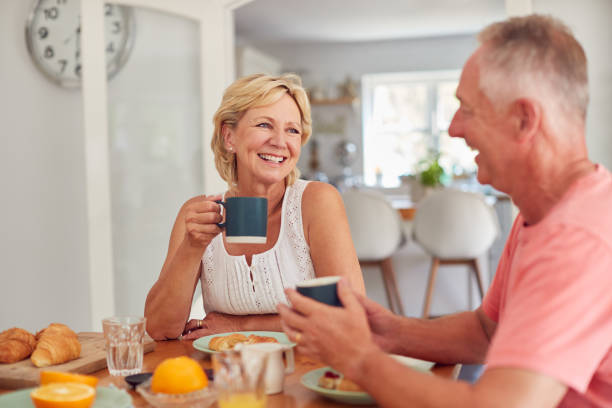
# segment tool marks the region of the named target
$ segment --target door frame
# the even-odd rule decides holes
[[[225,184],[218,175],[214,165],[214,157],[211,150],[204,147],[210,146],[213,130],[212,118],[225,88],[235,78],[234,10],[253,0],[81,0],[81,18],[82,88],[84,123],[88,232],[90,323],[92,330],[101,331],[101,319],[115,314],[113,253],[112,248],[112,224],[110,178],[110,162],[107,105],[107,84],[104,45],[104,27],[103,8],[105,3],[147,8],[195,20],[199,25],[200,37],[201,99],[201,112],[203,180],[202,191],[207,194],[224,190]]]

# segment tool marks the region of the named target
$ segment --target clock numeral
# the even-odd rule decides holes
[[[58,7],[52,7],[48,9],[44,9],[44,15],[46,19],[49,19],[54,20],[58,18],[59,12],[57,8]]]
[[[117,21],[114,21],[112,25],[111,33],[115,34],[121,32],[121,22]]]
[[[79,64],[77,64],[75,68],[75,74],[77,77],[81,77],[81,65]]]
[[[105,16],[112,16],[113,14],[113,6],[109,4],[105,4]]]
[[[40,37],[40,39],[45,39],[48,35],[48,29],[45,27],[40,27],[38,31],[38,33]]]
[[[47,46],[44,51],[44,57],[48,59],[53,58],[54,56],[54,51],[52,47],[51,46]]]
[[[115,51],[114,43],[112,42],[110,42],[106,48],[106,52],[109,53],[114,53]]]
[[[63,73],[64,73],[65,70],[67,65],[67,60],[65,59],[61,59],[57,61],[61,66],[60,72]]]

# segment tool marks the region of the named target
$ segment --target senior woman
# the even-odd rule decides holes
[[[194,197],[186,202],[179,211],[171,235],[167,256],[158,279],[148,294],[145,307],[148,333],[155,339],[175,338],[183,334],[183,338],[194,339],[208,334],[244,330],[282,330],[275,305],[288,302],[283,289],[294,287],[300,281],[323,276],[336,275],[345,277],[357,291],[366,292],[341,198],[337,190],[329,184],[300,180],[297,165],[301,149],[311,134],[310,104],[298,76],[289,74],[276,77],[256,74],[239,79],[227,88],[214,118],[215,128],[212,143],[216,167],[220,175],[228,184],[228,189],[223,195]],[[216,224],[222,221],[221,206],[214,201],[237,196],[255,196],[268,198],[267,242],[263,244],[240,244],[227,242],[224,233]],[[194,293],[198,280],[201,284],[206,316],[204,320],[188,320]]]

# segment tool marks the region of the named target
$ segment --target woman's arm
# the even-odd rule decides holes
[[[185,327],[183,339],[190,340],[205,336],[212,334],[240,331],[282,331],[279,316],[275,314],[249,315],[231,315],[215,312],[210,312],[201,322],[201,327],[198,327],[200,322],[196,319],[190,320]]]
[[[184,204],[179,212],[172,231],[167,256],[158,279],[148,293],[145,305],[145,316],[147,320],[147,333],[156,340],[178,337],[183,332],[190,310],[193,295],[201,270],[201,261],[203,253],[210,242],[221,230],[215,223],[222,222],[218,204],[214,202],[221,196],[200,196],[189,200]]]
[[[310,182],[303,193],[302,206],[302,214],[305,238],[310,248],[310,252],[315,272],[317,277],[335,275],[345,277],[356,291],[365,294],[365,287],[359,263],[352,240],[349,226],[343,202],[339,192],[331,185],[319,182]]]

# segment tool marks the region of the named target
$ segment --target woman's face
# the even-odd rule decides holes
[[[285,178],[296,165],[300,155],[302,134],[301,115],[297,105],[290,95],[286,94],[275,103],[247,110],[234,129],[227,128],[224,134],[225,138],[226,148],[232,148],[236,155],[238,180],[240,185],[251,185],[255,183],[267,185],[283,182]]]

